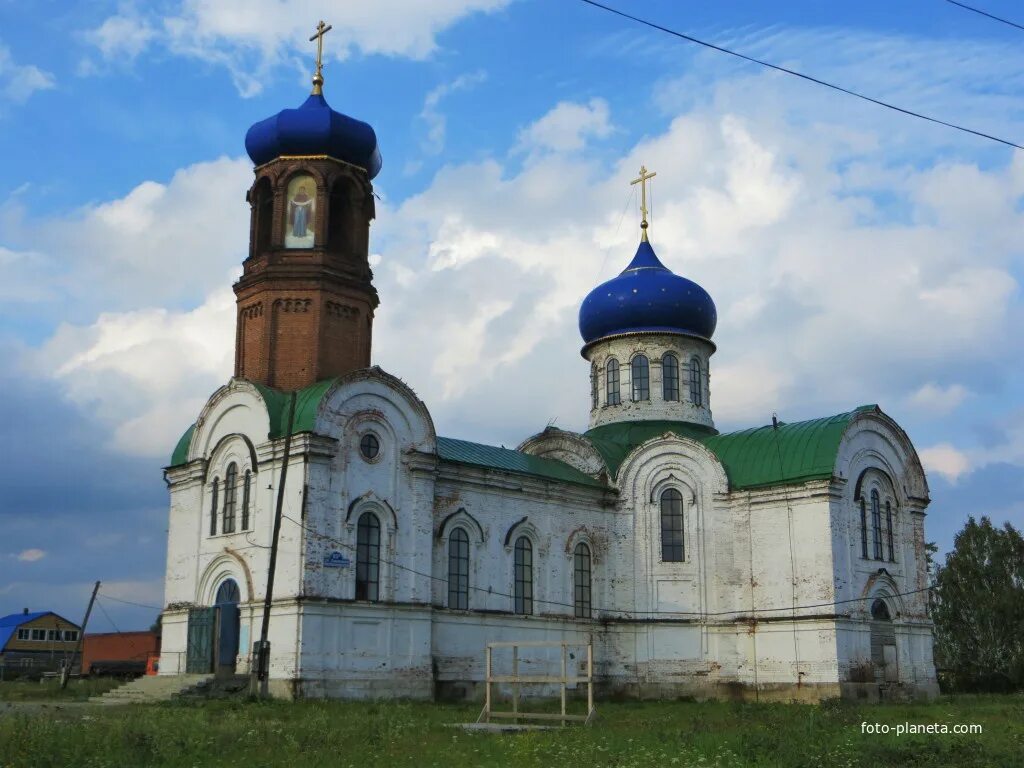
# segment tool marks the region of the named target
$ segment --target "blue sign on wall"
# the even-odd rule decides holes
[[[334,551],[324,556],[324,566],[327,567],[344,568],[349,566],[352,562],[339,551]]]

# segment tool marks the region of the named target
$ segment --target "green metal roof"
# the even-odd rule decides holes
[[[188,454],[193,435],[197,424],[193,423],[183,434],[177,443],[171,458],[170,466],[176,466],[187,463],[188,458]]]
[[[553,480],[591,486],[602,487],[602,483],[561,461],[534,456],[514,450],[445,437],[437,437],[437,455],[445,461],[484,467],[531,475]]]
[[[297,392],[292,435],[313,431],[320,402],[327,391],[338,379],[332,378],[320,381]],[[270,425],[268,439],[276,439],[285,435],[287,429],[289,394],[256,382],[249,382],[259,391],[267,407]],[[177,466],[187,462],[189,449],[197,424],[192,424],[179,440],[172,454],[170,466]]]
[[[777,429],[770,425],[719,435],[712,430],[684,422],[658,421],[608,424],[590,430],[585,435],[602,455],[611,474],[615,476],[624,460],[633,449],[644,442],[669,432],[701,442],[714,453],[725,468],[731,489],[743,489],[831,478],[834,469],[839,444],[848,425],[859,413],[878,409],[877,405],[867,405],[839,415],[788,424],[780,422]]]

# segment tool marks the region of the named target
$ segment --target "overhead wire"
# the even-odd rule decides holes
[[[1000,17],[983,10],[963,3],[956,0],[946,0],[946,2],[972,12],[1024,31],[1024,25],[1019,24],[1010,20]]]
[[[1005,139],[896,105],[798,71],[768,62],[669,28],[655,22],[622,11],[594,0],[580,0],[581,2],[648,27],[713,50],[831,89],[900,113],[1005,145],[1017,149],[1024,149],[1024,146]]]
[[[598,607],[591,608],[594,613],[617,614],[633,618],[647,616],[661,616],[711,618],[730,616],[744,617],[752,614],[769,613],[803,610],[818,608],[835,607],[840,605],[867,601],[873,598],[866,596],[835,601],[785,607],[712,612],[662,611],[640,611]],[[310,535],[323,541],[328,541],[353,552],[358,548],[349,543],[315,530],[288,515],[283,515],[283,519],[287,519],[304,530]],[[379,557],[377,561],[414,575],[447,585],[448,578],[420,571],[387,558]],[[497,590],[489,586],[485,588],[470,584],[469,589],[486,594],[514,599],[513,594]],[[546,605],[575,609],[575,604],[552,600],[547,600],[534,597],[533,602]],[[894,597],[908,596],[933,589],[932,585],[923,588],[891,594]],[[794,615],[794,618],[808,618]]]

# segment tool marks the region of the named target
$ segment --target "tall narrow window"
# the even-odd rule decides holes
[[[894,543],[893,516],[891,507],[891,503],[888,499],[885,506],[886,514],[886,524],[888,551],[888,558],[890,562],[895,562]]]
[[[364,512],[359,518],[357,526],[356,575],[355,599],[374,601],[379,599],[380,525],[378,518],[372,512]]]
[[[674,488],[668,488],[661,494],[660,505],[662,552],[662,560],[666,562],[681,562],[685,560],[683,514],[683,498],[681,492]]]
[[[680,398],[679,383],[679,366],[678,359],[673,353],[666,353],[662,359],[663,400],[668,401],[678,401]]]
[[[533,569],[532,546],[530,540],[526,536],[521,536],[515,541],[514,556],[514,613],[519,614],[533,614]]]
[[[248,530],[250,526],[251,481],[251,470],[246,470],[244,477],[241,517],[241,530]]]
[[[350,239],[353,231],[352,208],[348,193],[348,183],[343,179],[339,179],[332,187],[329,198],[328,244],[333,248],[340,249],[349,243],[345,241]]]
[[[880,504],[880,498],[877,490],[873,489],[871,493],[871,504],[872,526],[874,550],[874,559],[879,560],[883,560],[882,537],[882,530]]]
[[[588,546],[582,542],[577,544],[574,551],[574,596],[575,618],[591,618],[591,554]]]
[[[236,503],[237,495],[237,466],[234,462],[228,465],[226,473],[224,491],[224,500],[222,518],[222,533],[233,533],[235,529]]]
[[[690,400],[693,405],[699,407],[703,406],[701,365],[698,357],[693,357],[690,362],[689,380]]]
[[[266,176],[257,181],[255,193],[256,225],[256,250],[261,251],[270,247],[272,229],[274,196],[270,181]]]
[[[220,483],[219,478],[215,477],[212,484],[211,499],[210,536],[216,535],[217,531],[217,524],[219,497],[219,491]]]
[[[861,541],[862,557],[867,560],[869,556],[868,549],[868,529],[866,509],[866,503],[862,495],[860,502],[860,525]]]
[[[649,362],[647,357],[643,355],[638,355],[632,359],[631,368],[632,400],[636,401],[649,400]]]
[[[592,402],[592,409],[597,409],[599,405],[599,388],[598,367],[596,363],[593,363],[591,371],[591,382],[592,386],[591,390]]]
[[[606,405],[620,405],[619,363],[616,358],[611,358],[607,361],[606,368]]]
[[[449,537],[448,568],[448,607],[453,609],[468,610],[469,577],[469,537],[463,528],[454,528]]]

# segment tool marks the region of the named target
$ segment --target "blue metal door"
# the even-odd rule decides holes
[[[224,604],[217,606],[219,617],[218,660],[218,667],[234,669],[239,646],[239,635],[240,613],[238,604]]]
[[[218,673],[233,674],[239,647],[240,619],[239,603],[240,599],[240,591],[235,580],[227,579],[219,586],[215,599],[217,614],[217,669]]]

